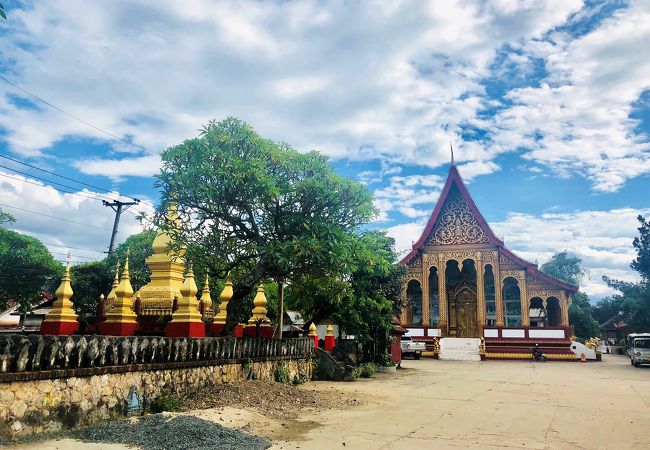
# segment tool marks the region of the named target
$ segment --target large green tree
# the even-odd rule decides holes
[[[333,319],[348,335],[354,335],[357,341],[366,347],[369,355],[381,353],[387,349],[389,341],[389,332],[392,326],[391,321],[401,310],[401,289],[406,267],[395,263],[397,255],[394,250],[394,240],[377,231],[367,231],[355,238],[351,246],[352,256],[348,269],[320,277],[301,277],[289,286],[287,294],[288,307],[300,310],[304,316],[318,322],[324,319]]]
[[[41,298],[42,292],[52,292],[56,289],[59,279],[63,272],[63,266],[53,258],[45,246],[36,238],[0,227],[0,309],[4,309],[10,301],[16,301],[21,311],[29,311]]]
[[[612,279],[606,276],[603,277],[604,281],[618,293],[600,302],[599,306],[612,315],[620,313],[622,319],[626,321],[634,332],[644,332],[650,330],[650,223],[642,216],[637,216],[640,224],[638,229],[639,235],[633,239],[633,245],[637,255],[630,267],[639,273],[641,280],[636,283],[628,282]]]
[[[0,225],[3,225],[7,223],[13,223],[15,222],[15,218],[10,214],[5,212],[0,207]]]
[[[576,292],[572,298],[572,303],[569,309],[569,321],[573,328],[574,334],[581,340],[585,340],[600,334],[598,323],[593,316],[593,309],[591,304],[587,295],[581,292]],[[580,284],[588,274],[587,270],[583,268],[581,258],[564,251],[554,255],[549,261],[542,265],[540,269],[545,273],[552,276],[557,279],[576,285]]]
[[[162,155],[162,167],[157,184],[162,194],[161,206],[155,221],[173,235],[174,247],[187,246],[187,256],[190,260],[203,262],[211,275],[222,278],[230,271],[235,281],[233,297],[228,306],[228,320],[223,333],[232,332],[243,305],[243,299],[250,295],[262,280],[286,280],[308,275],[320,275],[338,272],[350,264],[353,233],[376,214],[369,191],[360,183],[336,175],[326,157],[316,152],[300,153],[287,145],[262,138],[247,124],[232,117],[220,122],[211,122],[202,129],[200,136],[168,149]],[[172,205],[177,205],[181,226],[168,222],[165,211]]]

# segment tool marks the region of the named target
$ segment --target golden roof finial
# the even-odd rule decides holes
[[[127,249],[125,262],[123,271],[120,278],[120,282],[115,292],[117,298],[122,299],[126,299],[130,300],[134,292],[130,282],[129,265],[129,259],[130,253],[129,249]]]
[[[188,297],[191,299],[196,299],[196,295],[198,292],[198,288],[195,281],[195,275],[194,277],[193,267],[192,263],[189,263],[187,272],[185,276],[185,279],[181,287],[180,292],[183,297]]]

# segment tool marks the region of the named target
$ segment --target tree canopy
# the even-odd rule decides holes
[[[650,223],[642,216],[637,216],[641,227],[637,228],[640,235],[634,238],[633,245],[637,253],[636,257],[631,263],[631,268],[639,273],[641,280],[636,283],[617,280],[604,276],[604,280],[611,288],[615,289],[618,293],[600,302],[599,306],[613,316],[620,313],[622,318],[634,332],[644,332],[650,330]]]
[[[55,260],[44,245],[36,238],[0,227],[0,308],[5,309],[10,301],[17,301],[20,311],[27,311],[41,299],[43,292],[53,292],[63,272],[63,266]]]
[[[156,222],[174,237],[175,247],[187,246],[187,258],[194,261],[201,260],[213,277],[224,278],[229,270],[235,279],[234,295],[228,305],[228,320],[223,333],[232,332],[244,298],[263,280],[296,279],[306,275],[321,276],[350,270],[354,234],[362,224],[369,222],[376,213],[370,193],[361,183],[335,175],[327,157],[315,152],[300,153],[286,144],[262,138],[247,124],[233,117],[219,122],[211,122],[201,130],[200,136],[168,149],[162,155],[163,164],[157,183],[163,195]],[[177,205],[180,227],[168,221],[166,211],[172,205]]]
[[[591,304],[587,295],[581,292],[576,292],[572,298],[572,303],[569,309],[569,320],[575,335],[581,340],[585,340],[600,334],[598,323],[593,316],[593,309]],[[545,273],[552,276],[557,279],[576,285],[580,284],[588,274],[587,270],[583,268],[581,258],[564,251],[556,254],[549,261],[542,265],[540,269]]]

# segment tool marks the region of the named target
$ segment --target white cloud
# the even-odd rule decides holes
[[[531,55],[544,57],[548,74],[539,87],[527,87],[510,91],[506,96],[514,104],[498,113],[494,120],[483,125],[491,128],[493,151],[498,152],[521,148],[525,150],[525,157],[547,166],[563,176],[579,172],[592,181],[594,189],[601,191],[615,191],[622,187],[626,180],[650,172],[650,141],[635,131],[638,121],[629,118],[633,104],[644,90],[650,89],[650,47],[647,43],[650,36],[650,3],[636,0],[629,8],[619,11],[585,36],[572,40],[565,35],[554,34],[543,42],[530,41],[524,47]]]
[[[69,250],[74,256],[72,261],[81,262],[90,259],[103,259],[103,253],[108,247],[115,215],[112,209],[102,206],[101,199],[83,198],[102,196],[110,199],[119,197],[118,193],[97,193],[87,190],[79,191],[78,195],[62,193],[39,181],[0,171],[0,208],[16,217],[16,223],[8,227],[22,233],[34,236],[46,243],[59,261],[66,258],[60,254]],[[124,213],[121,217],[117,243],[123,242],[129,235],[140,232],[142,228],[132,213]],[[87,225],[81,225],[73,222],[78,222]]]
[[[388,213],[392,211],[397,211],[409,218],[423,217],[429,215],[431,211],[430,205],[433,205],[439,196],[441,188],[444,184],[443,178],[437,175],[412,175],[408,176],[392,176],[388,186],[374,190],[375,205],[380,211],[379,221],[385,221],[388,217]],[[415,208],[416,205],[427,206],[423,208]]]
[[[504,237],[506,247],[525,259],[532,262],[537,261],[540,265],[549,260],[555,253],[566,250],[582,259],[584,266],[590,271],[590,277],[581,285],[581,290],[587,294],[596,297],[610,295],[613,291],[602,282],[602,275],[633,282],[639,278],[629,266],[635,255],[632,240],[637,234],[638,223],[636,219],[638,215],[650,215],[650,209],[638,210],[630,208],[623,208],[606,211],[579,211],[572,213],[549,213],[538,215],[515,213],[509,215],[504,221],[490,224],[496,235]],[[419,239],[426,223],[421,220],[415,222],[398,225],[387,229],[389,235],[395,239],[397,250],[402,253],[410,249],[413,242]]]
[[[146,3],[69,1],[65,2],[38,2],[14,9],[0,42],[2,59],[11,62],[9,77],[75,115],[151,150],[153,154],[196,134],[196,129],[211,119],[233,115],[248,121],[264,136],[286,140],[301,149],[317,149],[336,157],[388,160],[434,166],[449,161],[446,149],[450,138],[459,143],[462,123],[473,120],[486,101],[481,83],[497,50],[504,44],[537,39],[581,8],[582,1],[468,3],[463,1],[384,3],[206,1],[177,2],[170,0]],[[79,136],[106,139],[103,135],[43,105],[26,110],[11,101],[8,90],[0,99],[0,126],[11,149],[22,155],[36,155],[62,139]],[[116,177],[128,174],[133,165],[116,165],[126,147],[119,145],[100,168]],[[486,159],[486,153],[466,144],[458,160]],[[99,162],[90,155],[89,160],[91,165]]]

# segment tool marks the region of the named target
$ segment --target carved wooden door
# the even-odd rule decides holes
[[[458,294],[455,300],[456,308],[456,336],[461,337],[474,337],[478,336],[477,318],[476,297],[474,293],[469,289],[463,289]]]

